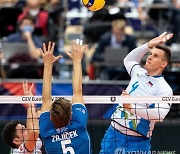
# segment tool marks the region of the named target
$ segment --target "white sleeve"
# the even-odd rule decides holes
[[[36,150],[40,150],[42,146],[42,142],[40,138],[38,138],[36,142],[36,147],[35,148]]]
[[[137,104],[132,104],[132,106],[131,113],[132,113],[138,116],[147,120],[149,120],[157,122],[162,122],[165,117],[168,113],[170,109],[170,106],[172,105],[165,103],[157,103],[159,104],[154,104],[154,107],[152,108],[146,108]]]
[[[138,64],[139,64],[141,60],[145,53],[149,51],[148,43],[145,44],[140,46],[131,51],[124,59],[124,65],[126,69],[130,76],[131,76],[131,72],[133,67]]]

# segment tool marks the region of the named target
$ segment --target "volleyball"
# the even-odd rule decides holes
[[[97,11],[101,9],[102,9],[105,4],[105,0],[82,0],[83,5],[88,9],[91,11]]]

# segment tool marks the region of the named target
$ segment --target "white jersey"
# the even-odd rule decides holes
[[[165,117],[169,111],[170,107],[170,104],[163,103],[159,104],[156,103],[156,104],[152,102],[151,104],[133,104],[132,107],[131,113],[127,111],[122,108],[122,104],[119,104],[119,105],[114,113],[111,118],[112,120],[111,124],[117,128],[117,124],[123,127],[124,128],[126,128],[126,132],[122,132],[131,135],[133,130],[133,132],[138,132],[135,134],[139,134],[147,137],[151,137],[153,129],[156,122],[161,122]],[[144,45],[132,51],[133,53],[130,54],[130,58],[136,53],[137,58],[135,59],[138,61],[131,61],[130,63],[126,64],[125,65],[126,68],[128,72],[131,76],[131,79],[129,84],[126,90],[130,95],[131,96],[168,96],[173,95],[171,87],[169,86],[163,77],[164,76],[151,76],[147,75],[147,71],[138,64],[144,53],[147,52],[148,48],[147,44]],[[139,57],[138,58],[137,52],[139,53]],[[129,133],[127,130],[128,127]],[[127,58],[129,58],[128,55]]]
[[[38,137],[38,141],[37,139],[35,150],[33,152],[29,152],[27,151],[25,146],[24,143],[24,142],[20,145],[18,149],[12,149],[12,154],[42,154],[41,150],[40,150],[42,146],[42,142]]]

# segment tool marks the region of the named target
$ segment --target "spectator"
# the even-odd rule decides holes
[[[23,18],[19,23],[19,31],[13,34],[10,34],[7,39],[7,42],[17,42],[21,43],[22,41],[22,43],[27,42],[29,49],[30,54],[32,58],[38,59],[39,58],[41,54],[39,50],[37,49],[40,48],[42,44],[42,40],[37,36],[33,34],[35,26],[35,22],[33,18],[31,16],[27,16]]]
[[[40,48],[42,45],[42,40],[37,36],[33,34],[34,28],[35,27],[34,23],[34,19],[30,16],[25,16],[19,23],[19,31],[15,33],[8,36],[7,41],[7,42],[16,43],[27,43],[29,52],[29,54],[24,53],[20,53],[13,56],[7,61],[17,63],[23,62],[24,63],[33,64],[32,66],[28,65],[26,66],[20,65],[18,68],[14,69],[8,69],[7,76],[9,78],[41,78],[42,71],[41,66],[35,65],[34,66],[34,62],[37,62],[41,54],[39,50],[37,49]]]
[[[138,14],[138,18],[142,21],[146,21],[150,18],[149,17],[145,9],[142,4],[145,3],[144,0],[132,0],[132,1],[134,4]],[[150,4],[152,2],[147,2],[146,0],[146,4]]]
[[[26,5],[24,9],[22,14],[19,15],[18,19],[19,21],[23,19],[25,16],[30,15],[34,17],[35,21],[35,30],[36,34],[38,34],[42,36],[47,37],[48,35],[48,20],[49,16],[48,12],[45,11],[40,8],[40,1],[38,0],[27,0],[26,3]]]
[[[125,14],[124,16],[125,10],[123,9],[121,9],[116,12],[112,11],[109,11],[112,9],[111,6],[108,6],[109,3],[112,4],[116,3],[113,0],[112,2],[108,1],[107,0],[106,5],[108,7],[104,7],[100,10],[95,12],[94,11],[92,17],[90,17],[88,21],[84,24],[84,31],[85,39],[89,42],[90,42],[94,43],[98,41],[102,35],[111,29],[111,22],[114,20],[120,19],[122,20],[126,20]]]
[[[129,52],[135,48],[136,47],[136,43],[135,39],[131,36],[126,34],[125,33],[126,22],[123,20],[115,20],[113,21],[112,22],[112,31],[108,32],[105,33],[100,39],[98,43],[98,47],[96,49],[92,58],[92,62],[103,62],[104,60],[104,56],[105,48],[109,46],[109,47],[116,48],[127,47]],[[107,76],[107,79],[111,79],[114,77],[109,76],[109,71],[114,72],[112,71],[117,72],[119,68],[118,69],[118,65],[117,67],[106,67],[106,70],[103,71],[102,74],[104,74],[104,71]],[[105,76],[101,78],[106,78]]]

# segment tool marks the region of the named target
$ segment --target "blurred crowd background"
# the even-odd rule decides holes
[[[180,66],[180,56],[179,52],[180,42],[180,0],[106,0],[106,5],[99,11],[93,12],[84,7],[81,0],[0,0],[0,57],[1,61],[0,66],[0,75],[1,79],[15,79],[19,78],[38,79],[42,79],[43,70],[41,57],[38,48],[41,48],[43,42],[52,41],[56,43],[55,52],[56,55],[60,54],[64,56],[54,67],[53,77],[57,79],[71,79],[71,74],[72,66],[71,62],[64,53],[65,50],[71,50],[71,41],[77,38],[83,39],[84,43],[89,45],[83,60],[83,76],[85,80],[129,80],[129,77],[123,65],[123,59],[126,54],[136,47],[146,42],[152,38],[166,31],[170,33],[174,33],[174,38],[165,44],[170,47],[172,51],[172,60],[170,65],[165,72],[165,78],[170,82],[174,89],[175,93],[179,93],[179,86],[178,82]],[[146,56],[142,59],[142,65],[145,60]]]
[[[71,51],[71,41],[78,38],[82,39],[84,43],[89,46],[83,58],[83,95],[120,95],[121,91],[127,87],[130,78],[125,69],[123,63],[123,58],[132,50],[138,46],[147,42],[165,31],[174,34],[173,38],[165,44],[171,49],[172,53],[171,63],[164,72],[164,77],[171,86],[175,95],[180,95],[180,0],[106,0],[106,4],[101,10],[94,12],[90,11],[83,5],[81,0],[0,0],[0,95],[20,95],[22,91],[21,81],[27,79],[36,83],[36,95],[40,95],[42,87],[43,65],[40,53],[38,49],[42,47],[42,43],[52,41],[56,43],[54,54],[56,55],[63,54],[63,58],[58,61],[54,66],[53,71],[53,87],[52,94],[70,95],[72,91],[71,78],[72,80],[72,62],[64,53],[65,50]],[[180,104],[173,104],[167,117],[174,120],[178,123],[171,122],[163,125],[164,134],[160,126],[158,127],[162,133],[157,132],[154,147],[158,147],[162,140],[158,140],[164,136],[166,143],[160,148],[164,149],[172,144],[178,152],[179,145],[174,145],[174,140],[176,136],[179,140],[179,128]],[[92,113],[90,111],[90,119],[98,115],[101,119],[105,118],[110,119],[109,116],[113,109],[105,106],[105,109],[100,103],[99,108],[93,108]],[[101,134],[98,142],[96,130],[95,135],[94,147],[99,144],[102,137],[106,129],[107,124],[103,120],[99,123],[91,124],[89,127],[93,133],[92,129],[97,129]],[[2,112],[0,116],[2,120],[9,119],[9,113],[15,114],[15,110],[19,115],[19,110],[13,108],[6,110],[8,107],[1,105]],[[146,54],[142,60],[142,66],[146,59]],[[96,114],[96,110],[100,110],[100,114]],[[172,131],[169,137],[167,131]],[[5,149],[2,143],[0,149]],[[157,136],[161,133],[162,137]],[[93,149],[99,150],[98,147]]]
[[[128,76],[122,65],[122,58],[118,61],[116,60],[117,54],[115,48],[121,48],[122,56],[129,52],[137,46],[142,44],[165,31],[174,33],[173,39],[166,44],[171,48],[173,53],[172,60],[172,64],[169,69],[169,71],[179,71],[179,59],[178,55],[180,42],[179,35],[180,28],[179,24],[180,20],[180,0],[107,0],[105,6],[99,11],[93,12],[84,7],[81,0],[0,0],[0,28],[1,70],[1,78],[42,78],[42,70],[40,54],[38,48],[41,48],[43,42],[54,41],[56,44],[55,54],[60,54],[64,55],[64,60],[61,59],[54,69],[54,78],[64,79],[71,78],[71,63],[63,52],[66,50],[71,50],[70,45],[72,40],[78,38],[83,39],[85,43],[89,45],[89,48],[84,58],[84,63],[83,74],[86,79],[115,80],[127,80]],[[108,51],[112,49],[114,49],[110,57]],[[22,50],[27,49],[26,52]]]

